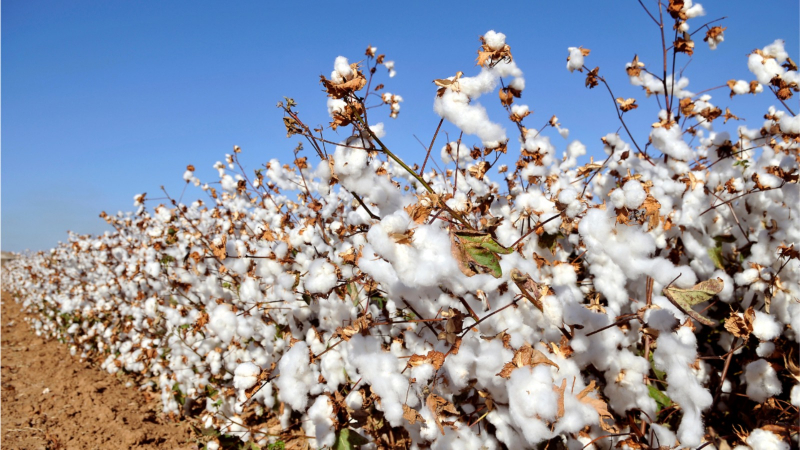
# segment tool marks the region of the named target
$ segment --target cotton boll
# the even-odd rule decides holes
[[[745,368],[745,377],[747,384],[747,388],[746,393],[749,398],[758,403],[763,403],[768,398],[781,393],[782,389],[781,384],[777,377],[777,373],[767,361],[763,359],[759,359],[748,364]]]
[[[650,137],[654,147],[663,153],[678,160],[687,161],[693,158],[693,151],[683,139],[683,135],[679,127],[674,126],[669,129],[662,127],[653,129],[650,134]]]
[[[616,208],[622,208],[625,204],[625,192],[621,189],[615,189],[610,193],[609,197],[610,201],[614,206]]]
[[[463,144],[458,142],[451,142],[444,146],[443,145],[440,155],[444,165],[458,161],[459,168],[464,168],[467,164],[469,162],[473,161],[470,148]]]
[[[311,293],[326,293],[335,287],[338,282],[334,266],[324,259],[318,258],[313,261],[309,266],[308,273],[304,279],[304,287]]]
[[[558,195],[558,199],[559,203],[566,205],[570,204],[573,201],[577,199],[578,193],[575,189],[571,188],[567,188],[561,190]]]
[[[653,355],[655,366],[667,373],[668,386],[667,391],[668,396],[679,405],[684,412],[677,434],[681,444],[691,447],[695,447],[701,444],[704,433],[701,412],[712,404],[712,396],[697,380],[690,367],[696,357],[696,337],[690,328],[681,327],[674,333],[661,333],[657,340],[657,347]]]
[[[224,343],[229,344],[236,332],[238,323],[236,314],[232,312],[229,305],[225,304],[220,304],[209,313],[209,321],[208,326]]]
[[[779,336],[781,332],[782,326],[777,323],[772,315],[766,314],[760,311],[755,311],[755,318],[753,322],[753,334],[761,340],[764,341],[769,341]]]
[[[333,427],[333,408],[327,396],[323,395],[318,397],[312,406],[307,410],[308,418],[314,426],[316,442],[316,446],[320,447],[332,447],[335,442],[335,431]]]
[[[360,390],[354,390],[349,393],[345,399],[345,404],[350,408],[354,410],[360,410],[363,406],[363,396]]]
[[[766,342],[761,342],[758,346],[756,350],[757,355],[763,358],[767,358],[771,356],[775,350],[775,343],[768,341]]]
[[[624,206],[629,209],[638,209],[644,201],[647,195],[639,181],[635,180],[628,180],[623,187],[624,197],[625,195]]]
[[[584,60],[583,49],[578,47],[569,47],[568,50],[569,53],[567,65],[567,69],[571,72],[575,70],[581,70],[584,64]]]
[[[342,56],[338,56],[335,60],[334,65],[334,69],[339,75],[342,79],[346,80],[351,78],[354,74],[352,69],[349,64],[348,59]]]
[[[508,390],[509,404],[509,412],[518,428],[522,430],[529,445],[533,446],[552,437],[552,433],[542,419],[552,421],[556,420],[557,406],[557,396],[553,388],[553,379],[551,373],[550,366],[540,365],[532,368],[523,367],[513,371],[506,385]]]
[[[800,408],[800,384],[795,384],[792,389],[790,393],[790,401],[793,406]]]
[[[258,376],[262,370],[257,366],[250,362],[245,362],[237,366],[234,372],[234,379],[233,383],[235,388],[242,390],[245,390],[255,386],[258,380]]]
[[[483,37],[486,44],[492,51],[501,50],[505,45],[506,35],[502,33],[498,33],[493,30],[489,30]]]
[[[769,431],[762,429],[754,429],[747,438],[746,442],[752,450],[790,450],[790,445],[782,440],[779,436]]]
[[[283,355],[279,362],[278,366],[280,375],[275,384],[278,389],[278,399],[286,403],[293,409],[297,411],[303,411],[308,403],[308,394],[312,386],[317,385],[317,380],[309,363],[309,358],[308,347],[306,343],[301,341],[296,343],[290,350]]]
[[[657,448],[665,447],[670,448],[676,447],[678,443],[677,438],[674,432],[665,426],[654,423],[649,424],[652,428],[655,434],[654,446]]]

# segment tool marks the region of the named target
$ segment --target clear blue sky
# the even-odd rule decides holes
[[[472,76],[479,36],[491,29],[505,33],[517,63],[525,73],[527,88],[521,100],[536,112],[525,123],[538,129],[553,114],[596,155],[601,150],[599,137],[620,128],[606,91],[584,89],[583,75],[566,72],[567,46],[581,46],[592,49],[586,65],[599,66],[619,96],[636,98],[648,105],[639,89],[629,85],[623,66],[636,52],[649,67],[658,67],[659,32],[636,1],[588,2],[425,2],[397,1],[380,5],[375,2],[64,1],[4,0],[2,10],[2,250],[47,249],[66,239],[66,230],[93,234],[107,230],[98,213],[133,210],[132,197],[141,191],[156,197],[162,184],[175,196],[183,189],[182,174],[187,164],[194,164],[204,182],[218,179],[211,166],[238,144],[249,171],[273,157],[288,161],[298,138],[286,139],[277,103],[284,95],[296,98],[302,116],[311,124],[328,123],[319,74],[329,75],[336,55],[359,61],[369,43],[396,62],[397,77],[382,80],[389,91],[404,96],[400,118],[392,121],[384,111],[376,113],[387,124],[387,142],[409,162],[421,161],[423,153],[413,134],[428,143],[439,120],[431,108],[436,87],[430,81],[462,71]],[[708,15],[690,22],[694,28],[724,15],[725,42],[713,53],[697,34],[697,52],[686,72],[693,92],[725,83],[730,78],[753,80],[746,68],[746,54],[781,37],[792,59],[798,60],[798,4],[796,0],[751,2],[702,1]],[[715,91],[715,104],[751,118],[750,126],[757,126],[767,106],[777,103],[769,93],[728,100],[727,89]],[[640,140],[645,141],[654,110],[643,107],[627,114]],[[496,121],[506,122],[495,97],[481,99]],[[551,133],[560,153],[568,142]],[[519,150],[512,141],[509,151]],[[437,150],[446,142],[440,137]]]

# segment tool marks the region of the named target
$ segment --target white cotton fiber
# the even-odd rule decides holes
[[[666,371],[668,384],[667,395],[680,406],[684,413],[677,431],[681,443],[686,446],[695,447],[701,444],[704,432],[701,412],[712,404],[712,395],[699,383],[690,366],[695,361],[697,345],[695,336],[691,328],[681,327],[674,333],[661,333],[657,340],[657,347],[654,352],[653,357],[656,368]]]
[[[567,64],[567,68],[571,73],[575,70],[579,70],[583,67],[584,63],[584,56],[581,48],[577,47],[569,47],[568,49],[569,55]]]
[[[278,367],[280,375],[275,383],[278,390],[278,399],[286,403],[293,409],[297,411],[303,411],[308,403],[308,394],[312,386],[317,385],[317,380],[309,364],[309,355],[307,343],[301,341],[296,343],[288,352],[284,354],[280,360]]]
[[[764,341],[769,341],[777,337],[781,334],[782,326],[775,320],[774,316],[759,311],[755,311],[755,318],[753,322],[753,334],[761,340]]]
[[[236,314],[232,312],[229,305],[225,304],[219,304],[209,314],[209,321],[208,326],[225,344],[230,343],[237,330],[237,326],[238,324]]]
[[[754,429],[746,439],[746,443],[754,450],[790,450],[790,445],[782,440],[780,437],[769,431],[762,429]]]
[[[234,388],[246,390],[252,387],[257,383],[259,375],[261,371],[259,367],[251,362],[245,362],[237,366],[234,372]]]
[[[654,147],[663,153],[677,160],[686,161],[690,160],[693,156],[693,151],[683,139],[683,135],[679,127],[674,126],[669,129],[662,127],[653,129],[650,134],[651,141]]]
[[[552,433],[542,420],[555,421],[557,412],[557,396],[553,388],[553,379],[549,365],[539,365],[533,368],[527,367],[519,368],[513,371],[506,385],[509,399],[509,412],[517,426],[522,430],[529,445],[533,446],[551,437]]]
[[[335,269],[326,259],[318,258],[311,263],[308,269],[308,273],[304,279],[304,287],[311,293],[328,293],[338,282]]]
[[[321,394],[316,400],[312,406],[307,410],[308,418],[314,426],[316,441],[316,446],[320,448],[324,448],[332,447],[335,442],[335,431],[333,427],[333,408],[327,396]]]
[[[629,209],[638,209],[644,201],[647,195],[639,181],[635,180],[630,180],[623,185],[624,198],[625,196],[624,206]]]
[[[503,48],[505,44],[506,35],[502,33],[498,33],[493,30],[489,30],[483,37],[486,44],[491,50],[499,50]]]
[[[781,393],[782,390],[780,381],[778,380],[776,372],[769,362],[763,359],[759,359],[748,364],[745,368],[745,377],[747,384],[746,394],[754,401],[758,403],[763,403],[768,398]]]

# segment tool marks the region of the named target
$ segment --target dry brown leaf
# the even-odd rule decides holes
[[[420,365],[428,363],[432,364],[434,366],[435,370],[439,370],[443,364],[445,360],[445,354],[437,351],[432,350],[425,355],[413,355],[409,358],[408,365],[412,367],[420,366]]]
[[[709,29],[706,33],[705,37],[703,38],[704,42],[708,42],[710,40],[714,40],[720,35],[728,28],[726,27],[714,26]]]
[[[668,12],[674,20],[675,19],[686,20],[687,18],[685,11],[683,10],[684,6],[684,0],[670,0],[667,9]]]
[[[660,218],[659,213],[661,205],[650,193],[648,195],[640,208],[645,208],[645,216],[648,221],[648,231],[653,229],[658,225]]]
[[[635,55],[633,60],[630,64],[630,66],[626,68],[626,73],[627,71],[628,76],[634,77],[638,77],[641,73],[641,69],[646,65],[638,60],[638,55]]]
[[[621,106],[619,106],[623,113],[635,109],[639,106],[635,104],[636,100],[633,98],[624,99],[620,97],[621,98],[616,98],[616,102]]]
[[[511,278],[520,290],[523,295],[541,311],[543,311],[543,306],[541,302],[541,297],[547,293],[547,286],[542,286],[535,282],[528,274],[524,274],[514,267],[511,272]]]
[[[481,35],[482,48],[478,52],[477,65],[484,67],[488,62],[488,66],[491,67],[502,61],[511,62],[513,58],[510,52],[510,46],[506,44],[501,49],[493,50],[486,44],[484,39]]]
[[[596,389],[596,383],[593,379],[589,385],[576,396],[577,399],[595,409],[600,417],[600,425],[603,430],[611,432],[617,432],[617,428],[613,426],[614,418],[612,414],[608,411],[606,402],[599,398],[588,396]],[[611,423],[606,423],[603,419],[608,419]]]
[[[359,69],[358,62],[350,65],[355,75],[352,79],[339,84],[327,79],[322,75],[320,75],[320,81],[323,85],[329,96],[336,99],[342,99],[350,93],[361,90],[367,83],[366,79]]]
[[[425,423],[424,419],[419,412],[405,404],[403,404],[403,417],[412,425],[418,422]]]
[[[390,233],[390,236],[396,243],[404,245],[411,245],[413,241],[413,236],[416,230],[412,229],[409,229],[402,233]]]
[[[508,89],[509,88],[504,88],[498,91],[498,92],[501,103],[504,106],[508,106],[512,105],[514,96],[513,95]]]
[[[587,76],[585,82],[585,86],[591,89],[595,87],[599,84],[598,80],[599,76],[598,78],[599,67],[594,68],[594,69],[587,73]]]
[[[446,412],[454,415],[458,415],[458,412],[452,404],[442,397],[435,394],[430,394],[426,400],[426,404],[434,416],[436,424],[443,436],[445,434],[442,422],[442,415]]]
[[[551,365],[559,369],[559,366],[548,358],[540,351],[532,348],[530,344],[526,344],[515,352],[513,359],[508,363],[506,363],[501,371],[496,375],[505,378],[509,378],[513,370],[526,366],[534,367],[541,364]]]
[[[566,379],[563,379],[560,387],[553,385],[553,389],[558,395],[558,400],[557,419],[563,417],[565,411],[564,400],[564,395],[566,387],[566,383],[567,383]]]
[[[748,325],[744,318],[733,312],[730,317],[724,321],[724,325],[725,329],[735,337],[739,338],[743,338],[747,339],[752,331],[752,324]]]

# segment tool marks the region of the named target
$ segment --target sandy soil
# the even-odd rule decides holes
[[[3,450],[24,449],[197,449],[194,434],[187,422],[172,423],[159,414],[159,400],[153,395],[125,385],[128,380],[110,374],[70,356],[67,346],[37,337],[25,322],[19,307],[8,294],[3,293],[0,338],[2,351],[1,355],[0,382],[2,389],[2,403],[0,407],[2,424],[0,446]]]

